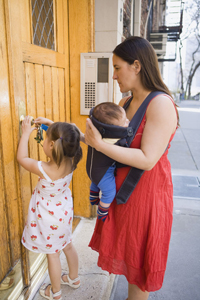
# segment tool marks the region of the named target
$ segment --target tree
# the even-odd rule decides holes
[[[195,61],[195,57],[194,59],[195,53],[197,53],[200,47],[200,41],[198,41],[198,46],[196,50],[192,53],[192,57],[193,59],[188,78],[186,86],[186,94],[188,90],[188,98],[190,98],[191,94],[191,89],[192,81],[197,69],[198,69],[200,65],[200,61]]]
[[[182,52],[183,44],[184,40],[193,38],[192,39],[194,40],[192,53],[191,54],[191,62],[188,70],[189,71],[185,70],[186,80],[185,93],[189,99],[191,95],[191,88],[193,79],[197,70],[200,66],[200,0],[189,0],[186,4],[185,6],[184,13],[189,23],[186,25],[186,29],[181,36],[179,47],[180,65],[181,85],[181,89],[183,93],[184,91],[184,75],[182,61]]]
[[[180,90],[181,88],[181,93],[184,93],[184,87],[183,72],[183,67],[182,56],[183,40],[184,39],[180,39],[179,48],[179,53],[180,67],[180,71],[181,83]]]

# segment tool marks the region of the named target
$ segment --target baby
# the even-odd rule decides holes
[[[88,147],[87,164],[87,172],[89,177],[92,181],[90,188],[90,201],[92,205],[98,205],[97,213],[97,217],[103,221],[106,219],[110,205],[114,198],[116,194],[115,174],[115,170],[116,166],[114,161],[103,154],[95,150],[94,148]],[[106,127],[109,132],[111,137],[113,129],[117,134],[117,138],[114,138],[114,132],[113,133],[113,137],[109,138],[104,138],[104,142],[115,144],[125,135],[120,136],[121,131],[124,133],[129,124],[129,121],[126,116],[125,110],[120,106],[114,103],[108,102],[104,102],[94,107],[92,111],[91,118],[94,124],[100,132],[101,134],[105,131],[104,127]],[[99,198],[99,194],[100,190],[102,195],[100,200]],[[100,126],[96,126],[97,122]]]

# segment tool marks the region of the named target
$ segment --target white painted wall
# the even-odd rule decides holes
[[[135,0],[134,3],[134,35],[136,36],[140,36],[140,32],[141,18],[141,0]]]
[[[120,43],[123,31],[123,0],[95,0],[95,52],[112,52],[116,45]]]
[[[117,45],[122,42],[123,26],[123,0],[95,0],[95,52],[112,52]],[[113,93],[114,103],[118,103],[122,97],[117,83],[114,80],[113,85]]]
[[[112,52],[117,45],[122,42],[123,28],[123,0],[95,0],[95,52]],[[134,14],[134,20],[133,31],[132,31],[134,35],[140,36],[141,11],[141,0],[133,0]],[[115,103],[119,103],[122,97],[119,87],[115,80],[113,83],[113,97]]]

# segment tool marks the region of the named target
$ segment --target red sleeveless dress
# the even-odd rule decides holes
[[[117,205],[115,198],[110,207],[108,215],[104,223],[97,219],[93,235],[88,246],[99,252],[98,266],[110,273],[124,275],[130,284],[135,284],[143,291],[149,292],[159,290],[162,285],[166,268],[170,240],[173,215],[173,188],[171,174],[171,166],[167,156],[171,141],[174,135],[170,137],[168,148],[157,163],[152,170],[144,172],[135,189],[126,204]],[[140,125],[133,141],[130,147],[135,148],[140,148],[142,135],[146,121],[146,114]],[[116,179],[116,187],[118,191],[128,172],[131,167],[117,168]]]

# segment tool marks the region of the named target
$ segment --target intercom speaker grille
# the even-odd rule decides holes
[[[89,109],[94,107],[95,105],[95,100],[96,96],[95,98],[96,92],[96,86],[95,82],[85,82],[85,108],[88,108]]]

